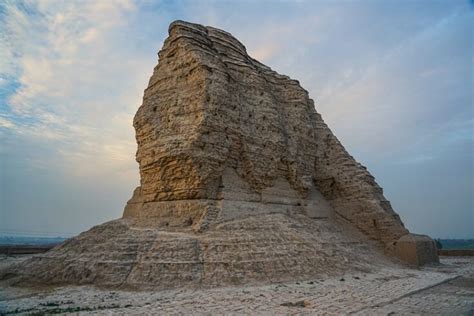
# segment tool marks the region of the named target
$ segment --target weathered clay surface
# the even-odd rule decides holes
[[[127,220],[117,220],[100,225],[72,239],[44,254],[36,256],[13,269],[13,273],[21,272],[21,279],[11,279],[13,284],[97,284],[102,286],[144,289],[148,288],[161,289],[180,287],[212,287],[226,285],[269,283],[329,276],[346,271],[367,271],[386,264],[372,245],[361,237],[354,240],[357,233],[349,234],[328,220],[309,220],[304,216],[291,217],[281,214],[266,214],[228,222],[218,225],[211,231],[199,234],[182,231],[169,231],[131,226]]]
[[[439,259],[437,253],[437,249],[435,241],[425,235],[407,234],[399,239],[396,243],[395,247],[395,251],[398,258],[405,262],[414,266],[420,266],[429,263],[438,263]]]
[[[220,206],[220,201],[237,201],[294,206],[291,210],[319,217],[329,216],[329,207],[339,216],[352,223],[370,237],[388,244],[408,233],[369,172],[349,155],[315,110],[314,103],[297,81],[278,74],[249,56],[244,46],[228,33],[214,28],[177,21],[170,25],[170,35],[159,54],[159,60],[134,121],[138,146],[137,159],[140,165],[141,185],[130,204],[143,203],[131,213],[127,208],[126,216],[131,216],[146,224],[155,223],[176,224],[189,223],[200,229],[201,223],[211,224],[218,222],[220,217],[238,217],[241,210]],[[175,208],[176,202],[168,203],[163,201],[186,201],[186,206]],[[242,210],[244,217],[253,212]]]
[[[313,102],[297,81],[277,73],[249,56],[244,46],[226,31],[176,20],[170,25],[169,34],[159,55],[159,59],[134,120],[138,145],[137,158],[140,169],[141,183],[126,206],[122,219],[98,226],[43,255],[38,256],[0,275],[15,282],[68,283],[92,283],[111,286],[146,287],[212,286],[264,281],[268,282],[307,278],[322,274],[331,274],[350,269],[360,269],[385,261],[379,249],[392,254],[397,240],[408,233],[370,173],[349,155],[315,110]]]
[[[67,286],[44,290],[40,288],[0,288],[0,314],[16,314],[49,315],[69,311],[68,315],[73,315],[72,310],[81,315],[260,315],[436,315],[471,315],[474,307],[474,257],[443,257],[440,266],[417,269],[409,269],[399,266],[386,266],[381,269],[370,272],[350,272],[332,277],[315,278],[304,281],[252,286],[245,285],[213,289],[180,288],[161,291],[132,291],[100,288],[87,286]],[[22,258],[5,258],[0,256],[0,265],[7,265]]]

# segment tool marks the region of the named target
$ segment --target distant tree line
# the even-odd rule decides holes
[[[445,250],[454,249],[474,249],[474,239],[435,239],[438,249],[447,249]]]

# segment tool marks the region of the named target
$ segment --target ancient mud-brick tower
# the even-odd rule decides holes
[[[18,282],[77,283],[94,283],[103,285],[137,287],[212,286],[262,281],[269,282],[302,279],[324,274],[333,274],[352,269],[373,267],[387,259],[382,253],[420,264],[437,260],[434,243],[429,239],[409,234],[370,173],[349,155],[315,110],[313,101],[297,81],[277,73],[249,56],[244,46],[230,34],[218,29],[180,21],[170,24],[169,34],[159,55],[159,59],[134,120],[138,145],[137,158],[140,169],[141,183],[126,206],[123,218],[95,227],[45,254],[35,258],[2,275]],[[397,241],[403,236],[403,247],[397,247]]]

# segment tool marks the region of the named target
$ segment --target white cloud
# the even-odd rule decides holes
[[[12,121],[7,119],[7,118],[0,116],[0,128],[2,128],[11,129],[15,127],[15,125]]]
[[[133,158],[136,146],[133,137],[132,119],[137,107],[141,103],[142,91],[154,62],[153,57],[145,59],[132,50],[124,49],[120,31],[126,26],[127,16],[134,13],[135,7],[131,1],[43,1],[11,2],[5,5],[5,28],[2,32],[0,67],[1,77],[17,81],[19,88],[6,101],[12,114],[23,123],[14,124],[11,120],[2,119],[2,127],[15,128],[17,135],[45,145],[57,151],[62,160],[55,162],[78,175],[90,174],[98,171],[114,173],[120,168],[137,169]],[[77,172],[78,168],[69,168],[73,165],[81,165],[81,171]]]

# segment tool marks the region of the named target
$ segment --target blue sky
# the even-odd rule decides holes
[[[222,28],[232,33],[246,46],[250,55],[280,72],[299,80],[315,101],[316,108],[351,154],[372,172],[408,228],[415,232],[443,238],[474,238],[473,175],[473,6],[467,1],[119,1],[1,1],[0,7],[0,233],[25,232],[49,235],[72,235],[105,221],[120,217],[125,203],[138,183],[138,167],[134,159],[136,149],[132,119],[157,60],[157,53],[166,37],[169,23],[177,18]]]

